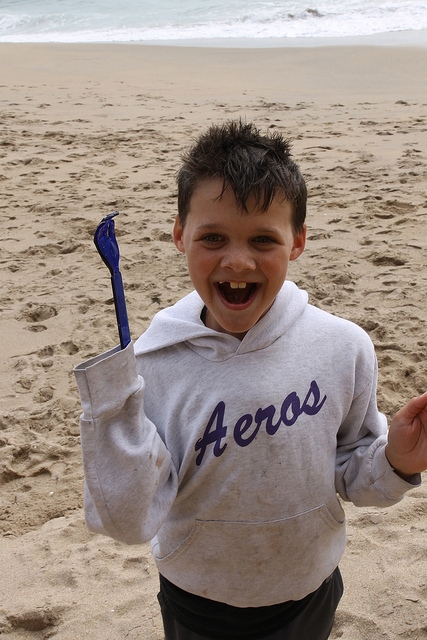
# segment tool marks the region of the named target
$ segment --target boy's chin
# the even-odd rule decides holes
[[[208,308],[206,315],[206,326],[218,332],[224,333],[242,339],[251,328],[257,323],[259,319],[253,321],[243,322],[221,321],[211,313]]]

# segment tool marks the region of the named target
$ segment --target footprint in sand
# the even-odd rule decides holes
[[[376,266],[401,266],[405,265],[407,261],[403,258],[398,256],[383,254],[373,253],[368,259]]]
[[[61,350],[68,355],[74,355],[79,352],[79,348],[76,344],[71,341],[69,341],[61,343]]]
[[[48,305],[35,305],[31,302],[26,305],[24,309],[18,317],[19,320],[23,319],[31,323],[39,323],[47,320],[53,317],[57,316],[57,311],[55,307]]]
[[[41,359],[45,358],[49,358],[53,356],[55,352],[55,347],[53,346],[47,346],[37,351],[37,357]]]
[[[12,386],[13,390],[18,393],[25,393],[31,391],[33,384],[34,380],[29,377],[23,377],[15,382]]]
[[[36,610],[23,612],[15,615],[11,614],[8,616],[8,621],[13,629],[21,629],[32,632],[42,631],[57,624],[59,620],[58,612],[51,609],[40,610]]]
[[[54,389],[50,387],[46,386],[39,389],[37,393],[33,396],[34,401],[38,403],[43,403],[47,402],[53,398],[54,393]]]
[[[37,324],[35,325],[31,325],[27,327],[27,330],[31,331],[35,333],[41,332],[47,330],[47,328],[45,325]]]

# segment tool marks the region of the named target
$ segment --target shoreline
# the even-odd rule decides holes
[[[0,41],[0,45],[127,45],[138,46],[208,48],[238,49],[302,48],[333,47],[353,46],[406,47],[427,48],[427,29],[419,29],[421,30],[381,32],[367,35],[343,36],[282,37],[269,38],[261,37],[228,37],[166,40],[105,41],[29,41]]]
[[[427,30],[386,32],[367,35],[326,37],[294,37],[272,38],[213,38],[186,40],[163,40],[159,41],[145,40],[130,42],[121,44],[132,44],[137,45],[212,48],[237,49],[292,48],[349,47],[369,46],[376,47],[413,47],[427,48]],[[120,44],[119,41],[113,44]]]

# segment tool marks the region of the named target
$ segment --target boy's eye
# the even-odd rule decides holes
[[[266,236],[256,236],[258,237],[254,238],[254,242],[255,242],[259,244],[266,244],[273,243],[274,241],[274,239],[270,237]]]
[[[202,240],[206,242],[214,244],[215,243],[221,242],[223,238],[218,234],[212,234],[214,233],[203,236]]]

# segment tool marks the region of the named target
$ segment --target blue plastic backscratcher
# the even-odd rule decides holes
[[[114,217],[118,215],[117,211],[105,216],[98,225],[94,235],[94,243],[100,255],[110,272],[117,323],[121,347],[123,349],[131,342],[122,276],[119,269],[120,254],[118,244],[115,236],[114,221]]]

